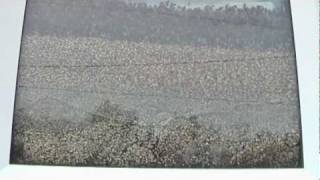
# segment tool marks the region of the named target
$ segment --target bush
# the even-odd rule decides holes
[[[64,122],[65,128],[59,131],[53,131],[54,127],[44,126],[45,122],[39,124],[38,120],[33,119],[24,111],[16,111],[15,115],[11,159],[12,163],[25,164],[60,165],[104,166],[117,167],[191,167],[195,168],[226,167],[301,167],[300,154],[300,138],[299,133],[291,133],[283,135],[279,135],[267,133],[258,134],[254,137],[248,138],[248,136],[238,137],[237,132],[241,132],[241,128],[237,129],[233,134],[226,135],[222,130],[209,128],[199,124],[196,116],[186,117],[181,117],[175,116],[166,124],[160,127],[143,125],[139,125],[137,116],[132,112],[122,110],[119,106],[111,104],[109,101],[104,101],[91,118],[91,124],[85,127],[68,126],[69,122]],[[21,118],[28,118],[28,121],[21,120]],[[32,125],[38,124],[36,126],[30,126],[30,121]]]

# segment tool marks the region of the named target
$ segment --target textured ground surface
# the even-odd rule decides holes
[[[213,48],[128,42],[124,41],[110,41],[93,38],[63,38],[31,36],[25,36],[21,54],[16,105],[12,161],[17,163],[78,165],[134,166],[141,167],[300,167],[300,156],[299,111],[296,72],[294,54],[279,50],[271,50],[262,52],[250,50],[229,50]]]

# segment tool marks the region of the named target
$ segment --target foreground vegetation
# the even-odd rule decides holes
[[[14,120],[13,139],[11,158],[11,163],[26,164],[57,165],[92,166],[125,167],[181,167],[206,168],[217,167],[221,168],[242,167],[266,167],[270,168],[283,167],[301,167],[300,150],[300,135],[296,132],[282,134],[273,134],[266,132],[262,132],[253,136],[249,136],[248,126],[237,127],[228,131],[217,128],[207,127],[199,124],[196,116],[186,117],[175,117],[164,124],[158,125],[147,125],[139,124],[138,118],[134,113],[123,110],[118,106],[106,101],[93,114],[89,115],[87,123],[77,124],[62,120],[58,121],[48,119],[35,120],[30,113],[21,109],[16,111]]]

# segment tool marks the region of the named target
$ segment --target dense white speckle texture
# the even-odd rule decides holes
[[[139,167],[300,167],[300,156],[299,109],[295,58],[291,52],[273,51],[262,52],[251,50],[230,50],[214,48],[128,42],[124,41],[111,41],[95,38],[61,38],[46,36],[25,36],[23,42],[19,70],[13,143],[13,162],[19,163],[67,165]]]

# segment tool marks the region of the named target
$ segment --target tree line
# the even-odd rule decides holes
[[[111,40],[120,40],[140,42],[150,42],[152,43],[200,45],[228,48],[256,48],[260,49],[271,48],[292,48],[292,38],[291,17],[289,12],[277,8],[273,10],[267,9],[261,6],[253,7],[247,7],[244,3],[243,7],[233,6],[227,5],[224,7],[205,6],[204,8],[189,8],[185,6],[180,6],[168,1],[162,2],[158,5],[148,5],[145,3],[129,3],[119,0],[94,0],[90,1],[82,0],[70,0],[66,1],[62,0],[51,1],[47,0],[28,0],[26,20],[24,31],[27,34],[32,34],[62,36],[77,36],[105,38]]]

